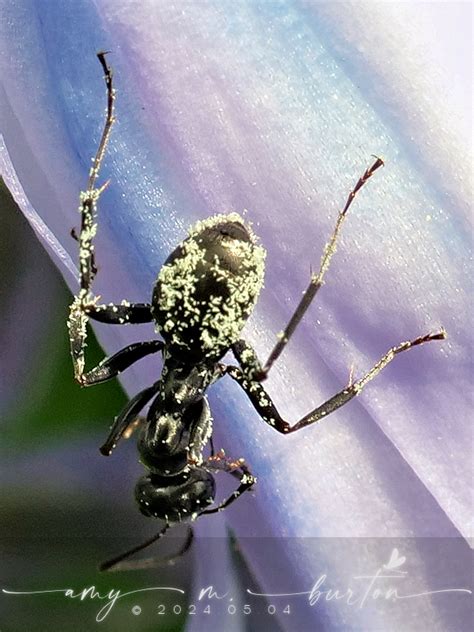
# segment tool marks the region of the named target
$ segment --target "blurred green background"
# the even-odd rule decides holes
[[[125,592],[149,586],[176,586],[188,591],[190,587],[192,553],[173,565],[149,571],[101,575],[95,570],[98,563],[132,546],[153,533],[156,528],[138,513],[133,498],[133,487],[140,472],[133,439],[112,459],[105,459],[97,452],[115,416],[127,399],[117,380],[86,390],[80,389],[73,380],[66,328],[66,319],[71,296],[63,280],[1,182],[0,299],[1,320],[0,337],[1,381],[0,508],[1,555],[0,560],[1,588],[26,591],[72,588],[78,591],[94,585],[102,595],[113,589]],[[145,593],[120,599],[101,624],[94,620],[106,601],[70,599],[59,593],[38,595],[2,595],[0,631],[92,630],[99,625],[101,630],[182,630],[185,621],[186,603],[182,596],[156,593]],[[91,364],[99,361],[103,354],[93,334],[89,339],[88,357]],[[160,544],[160,554],[179,549],[182,532]],[[154,616],[160,603],[171,609],[175,603],[182,606],[182,615]],[[139,604],[144,616],[131,613],[134,604]]]
[[[134,483],[144,470],[138,461],[135,440],[123,441],[110,458],[104,458],[99,451],[113,420],[128,399],[117,380],[83,390],[74,382],[66,324],[71,295],[58,271],[0,179],[0,265],[3,273],[0,277],[0,405],[1,427],[0,458],[0,588],[12,591],[53,591],[70,588],[76,593],[94,586],[102,598],[71,599],[58,592],[30,595],[0,594],[0,632],[46,631],[55,630],[82,632],[98,628],[105,631],[176,632],[185,629],[194,569],[195,546],[173,563],[145,571],[100,574],[96,569],[99,563],[138,544],[158,531],[160,526],[139,514],[133,495]],[[231,550],[231,572],[241,591],[248,587],[259,590],[238,548],[238,544],[232,537],[223,544]],[[233,624],[247,631],[266,629],[270,620],[272,632],[282,629],[276,619],[265,614],[265,603],[259,599],[259,613],[253,608],[252,617],[235,618]],[[128,592],[156,586],[175,587],[185,591],[185,595],[160,591],[141,592],[120,598],[102,622],[95,619],[107,602],[109,590]],[[148,555],[166,556],[178,551],[187,535],[187,526],[174,528]],[[88,366],[95,364],[104,356],[92,330],[88,342]],[[202,631],[215,629],[212,616]],[[206,566],[207,559],[199,559],[200,564]]]

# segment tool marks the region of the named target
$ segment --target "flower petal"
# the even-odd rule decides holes
[[[310,7],[290,2],[266,3],[132,4],[103,1],[97,11],[88,3],[59,12],[47,4],[41,10],[41,25],[29,19],[26,33],[21,31],[21,9],[11,10],[19,41],[14,51],[10,35],[11,63],[4,73],[8,128],[3,131],[13,162],[32,203],[69,252],[68,235],[78,192],[100,132],[103,87],[89,51],[111,47],[118,90],[118,121],[102,175],[114,182],[101,201],[98,290],[107,299],[146,300],[157,269],[190,222],[211,213],[246,209],[269,252],[266,290],[246,333],[262,357],[271,349],[275,334],[290,316],[330,234],[340,207],[373,153],[385,155],[388,167],[368,184],[353,207],[326,285],[267,383],[286,418],[295,420],[347,383],[349,366],[355,361],[357,374],[367,370],[391,345],[444,325],[450,340],[418,349],[397,359],[359,398],[322,425],[287,438],[276,435],[260,421],[233,384],[218,384],[213,399],[217,442],[234,456],[244,456],[260,480],[255,495],[228,511],[228,519],[239,535],[306,536],[468,536],[471,527],[468,401],[470,373],[466,258],[470,250],[465,164],[447,141],[433,148],[427,131],[435,129],[438,100],[427,103],[424,88],[409,94],[398,72],[408,61],[393,48],[401,23],[369,22],[367,6]],[[285,550],[294,580],[309,577],[319,554],[299,540]],[[131,339],[129,332],[107,332],[105,327],[98,334],[108,350]],[[131,372],[125,379],[128,389],[151,381],[148,364]],[[263,587],[270,583],[272,563],[252,558]],[[338,19],[344,36],[352,18],[358,25],[358,37],[331,39]],[[378,63],[377,41],[391,42],[389,67]],[[20,44],[26,39],[40,52],[33,68]],[[390,103],[381,99],[381,85],[392,86]],[[370,62],[371,72],[359,86],[363,63]],[[27,84],[36,85],[31,100],[24,101]]]

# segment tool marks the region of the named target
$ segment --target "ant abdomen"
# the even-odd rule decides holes
[[[265,250],[257,244],[254,234],[237,213],[226,215],[218,215],[197,223],[186,240],[181,243],[168,258],[160,272],[153,293],[152,312],[160,332],[174,357],[196,362],[206,358],[220,358],[238,338],[246,320],[253,308],[263,283]]]
[[[135,496],[142,514],[164,520],[169,523],[183,521],[187,519],[191,519],[198,513],[214,502],[215,490],[215,481],[213,475],[202,468],[196,467],[175,477],[163,477],[150,473],[140,478],[135,486]]]

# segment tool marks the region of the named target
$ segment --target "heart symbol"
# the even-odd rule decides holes
[[[400,556],[397,548],[393,548],[390,558],[387,564],[383,565],[387,569],[394,569],[399,567],[404,564],[406,560],[406,556]]]

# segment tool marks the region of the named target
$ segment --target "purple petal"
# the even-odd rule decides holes
[[[30,202],[69,254],[76,250],[67,233],[79,217],[73,213],[100,131],[104,92],[93,51],[112,48],[118,93],[118,119],[102,176],[113,180],[102,200],[98,254],[101,268],[95,290],[107,299],[147,300],[156,270],[192,221],[215,212],[249,209],[248,215],[269,251],[266,289],[246,332],[263,359],[271,348],[276,334],[287,321],[307,282],[310,264],[315,269],[342,203],[374,152],[385,156],[388,167],[368,184],[353,207],[324,289],[267,383],[282,414],[293,421],[345,385],[352,361],[360,375],[395,343],[444,326],[450,335],[447,342],[429,345],[398,358],[360,397],[321,426],[284,439],[262,424],[233,384],[218,384],[212,395],[217,444],[234,456],[244,456],[260,480],[254,497],[243,500],[226,514],[238,535],[353,537],[468,536],[471,528],[470,376],[467,261],[470,251],[468,173],[461,149],[451,139],[456,126],[442,116],[444,95],[434,91],[419,56],[414,61],[396,48],[402,21],[379,7],[368,6],[282,3],[211,3],[130,5],[103,1],[97,10],[89,3],[60,10],[47,3],[26,21],[20,7],[8,6],[10,33],[2,39],[4,90],[2,97],[2,130],[13,164]],[[284,543],[289,575],[296,585],[306,585],[322,556],[301,539]],[[275,581],[273,560],[258,558],[258,540],[245,540],[249,559],[264,589]],[[101,340],[109,351],[139,335],[135,332],[97,328]],[[150,365],[142,364],[123,379],[131,391],[150,381]],[[425,612],[425,621],[437,620],[435,604]],[[332,559],[327,560],[334,570],[348,560]],[[338,611],[326,615],[336,626]]]

